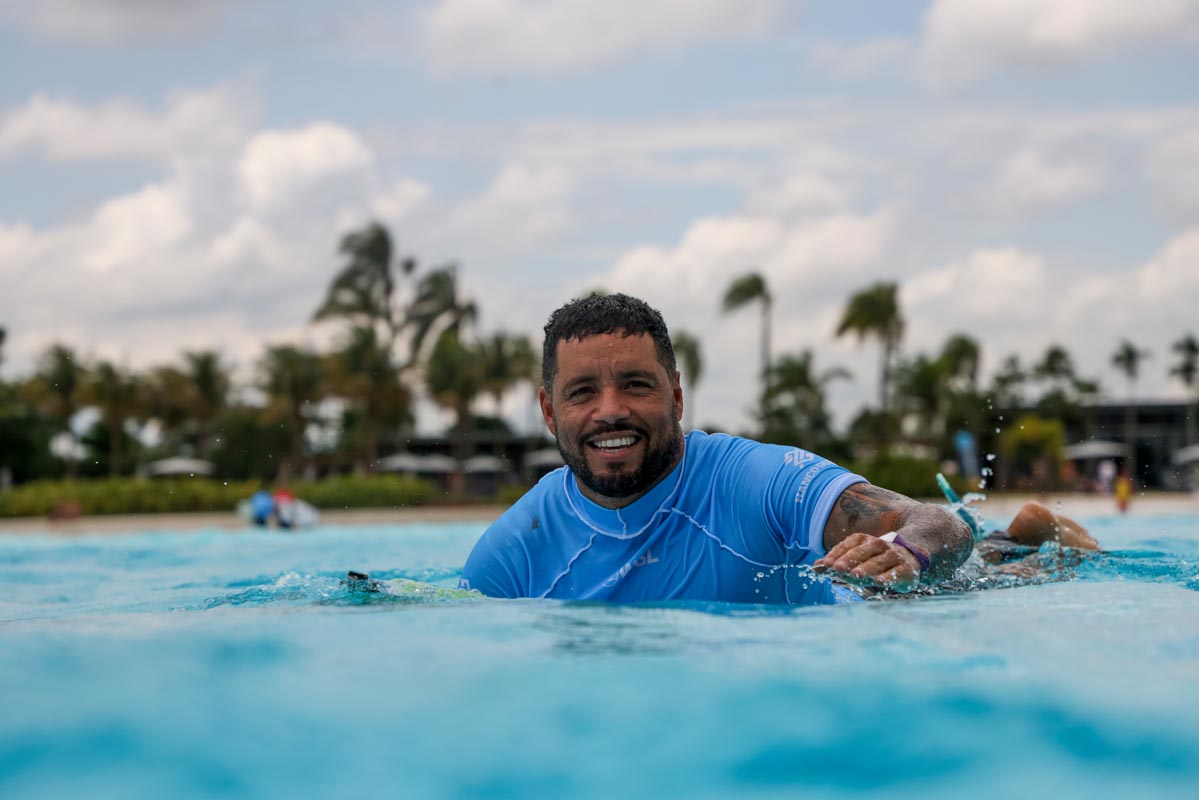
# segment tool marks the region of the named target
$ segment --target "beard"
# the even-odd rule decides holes
[[[620,499],[636,496],[644,493],[668,473],[678,457],[683,442],[681,427],[676,423],[669,426],[669,433],[656,446],[644,429],[625,426],[609,430],[601,429],[590,432],[589,437],[604,433],[633,430],[647,442],[646,452],[640,465],[633,472],[610,475],[597,475],[589,466],[584,449],[587,445],[583,444],[577,452],[568,452],[557,439],[557,447],[566,464],[581,483],[593,492],[604,497]]]

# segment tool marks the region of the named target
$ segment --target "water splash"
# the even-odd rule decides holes
[[[265,583],[261,582],[234,593],[207,599],[193,609],[208,610],[224,606],[311,605],[354,606],[386,603],[417,604],[457,602],[482,598],[478,592],[445,587],[407,577],[356,578],[321,574],[304,574],[288,571]],[[446,579],[445,570],[429,570],[437,579]]]

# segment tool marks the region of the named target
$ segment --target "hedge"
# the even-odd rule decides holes
[[[240,501],[249,497],[262,485],[255,481],[221,481],[197,478],[171,480],[161,479],[118,478],[97,480],[29,482],[0,493],[0,516],[46,516],[62,504],[77,503],[82,514],[111,514],[234,511]],[[437,495],[437,489],[428,481],[399,476],[347,476],[312,482],[298,482],[288,486],[297,497],[323,509],[346,508],[397,507],[430,503]]]

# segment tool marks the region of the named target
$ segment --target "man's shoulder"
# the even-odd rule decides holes
[[[759,458],[782,465],[802,466],[826,459],[819,455],[798,447],[763,442],[748,438],[724,433],[707,433],[697,430],[687,434],[687,447],[698,463],[713,463],[723,459],[737,459],[751,457]]]

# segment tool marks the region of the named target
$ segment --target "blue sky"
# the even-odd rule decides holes
[[[812,348],[821,366],[846,365],[855,378],[834,388],[832,400],[842,420],[876,395],[877,350],[831,335],[849,293],[880,279],[900,281],[907,324],[904,354],[932,351],[950,334],[964,330],[983,341],[988,370],[1012,353],[1034,360],[1051,342],[1064,344],[1113,399],[1127,392],[1109,359],[1122,337],[1150,350],[1140,393],[1178,397],[1182,389],[1166,377],[1171,341],[1199,328],[1199,2],[1187,0],[927,0],[923,2],[671,0],[650,4],[612,0],[430,0],[426,2],[119,2],[115,0],[0,1],[0,278],[0,323],[9,329],[5,373],[20,375],[53,340],[137,367],[177,360],[183,349],[216,348],[247,371],[268,342],[328,342],[336,331],[306,324],[337,264],[335,244],[345,230],[379,218],[423,265],[459,261],[464,290],[483,308],[480,328],[537,334],[552,307],[592,286],[641,294],[662,309],[671,325],[700,335],[707,371],[693,398],[697,421],[739,429],[754,395],[757,327],[753,312],[719,315],[718,300],[731,278],[754,267],[764,272],[777,298],[775,339],[778,352]],[[524,392],[505,411],[516,421],[527,421]]]

